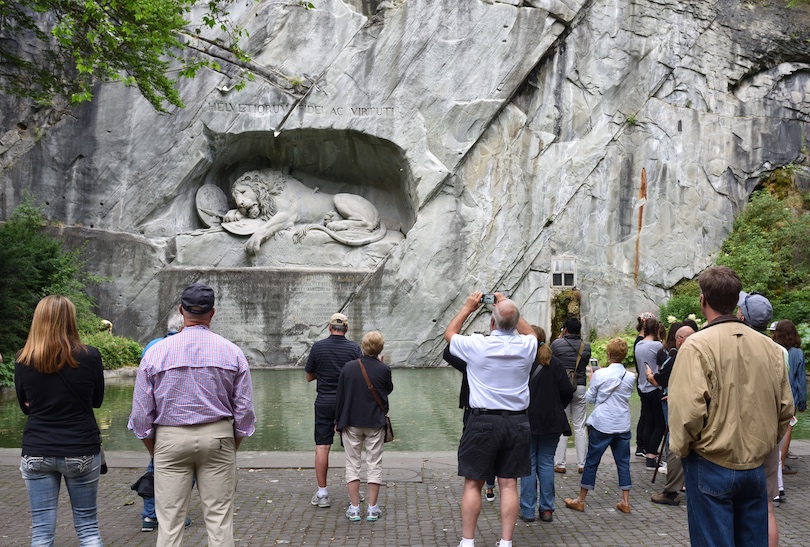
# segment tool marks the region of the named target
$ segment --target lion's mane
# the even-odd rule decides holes
[[[260,213],[260,219],[266,221],[276,214],[277,208],[275,198],[282,190],[283,180],[278,180],[277,176],[271,181],[267,175],[261,172],[252,172],[246,174],[241,177],[234,183],[234,187],[238,184],[246,185],[252,189],[257,197]]]

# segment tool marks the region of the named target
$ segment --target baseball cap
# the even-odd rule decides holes
[[[200,315],[208,313],[213,309],[215,300],[213,289],[207,285],[196,283],[188,286],[182,293],[181,302],[182,308],[188,312],[196,315]]]
[[[772,318],[773,314],[773,309],[771,304],[765,296],[757,292],[747,293],[741,290],[737,304],[747,323],[751,326],[757,329],[763,329],[768,325]]]
[[[775,321],[771,323],[767,330],[771,331],[775,331],[777,327],[778,322],[776,321]]]
[[[335,325],[348,326],[348,318],[344,314],[340,313],[336,313],[331,316],[329,321],[329,325]]]

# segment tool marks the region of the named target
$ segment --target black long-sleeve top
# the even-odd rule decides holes
[[[40,373],[31,366],[15,363],[15,388],[20,408],[28,417],[22,436],[22,456],[79,456],[94,455],[100,452],[100,434],[95,418],[91,413],[91,407],[101,407],[104,395],[104,380],[101,356],[98,350],[91,346],[84,346],[73,353],[79,365],[75,368],[64,365],[59,373],[53,374]],[[65,384],[63,378],[71,385],[73,392]]]

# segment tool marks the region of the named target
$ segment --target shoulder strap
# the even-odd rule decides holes
[[[581,359],[582,354],[584,347],[584,341],[581,340],[578,351],[577,358],[575,366],[575,370],[579,369],[578,368],[579,363]]]
[[[378,405],[385,415],[385,410],[380,398],[373,385],[370,380],[365,368],[360,358],[357,359],[360,366],[361,371],[365,379],[368,388],[375,400]]]
[[[622,375],[618,384],[614,386],[602,402],[604,403],[606,401],[610,398],[615,391],[622,383],[625,376],[627,372],[625,368],[623,375]]]

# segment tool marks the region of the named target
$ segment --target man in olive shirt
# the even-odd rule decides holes
[[[747,326],[733,314],[743,284],[731,268],[721,266],[707,269],[699,278],[701,308],[708,325],[687,339],[678,353],[678,366],[673,369],[669,391],[670,413],[670,449],[682,460],[689,500],[687,506],[690,538],[692,545],[768,545],[768,519],[766,480],[763,461],[784,434],[793,412],[792,395],[781,348],[767,337]]]

